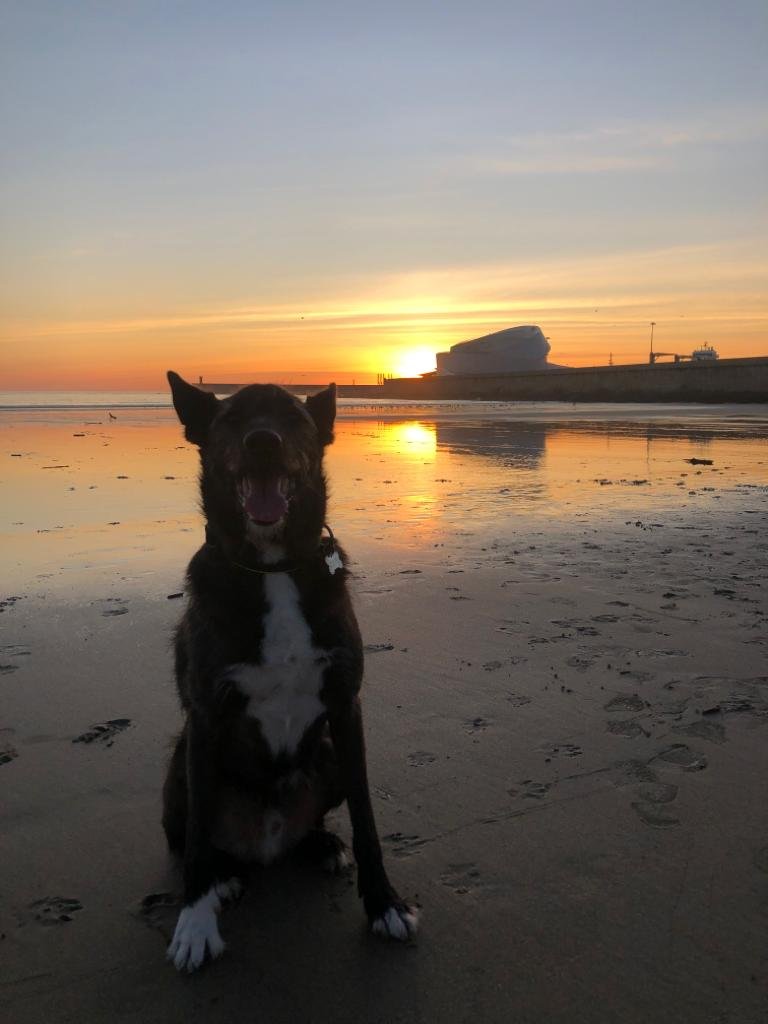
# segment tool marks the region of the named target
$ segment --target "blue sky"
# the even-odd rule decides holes
[[[578,3],[157,3],[7,3],[3,6],[2,61],[4,272],[8,318],[3,350],[13,357],[89,359],[108,335],[126,359],[147,351],[148,331],[176,346],[180,319],[196,346],[248,344],[298,363],[317,340],[292,330],[280,319],[304,308],[377,319],[378,328],[355,343],[386,348],[442,344],[547,312],[549,299],[524,281],[551,273],[553,354],[589,352],[589,327],[572,312],[577,288],[593,285],[596,307],[613,309],[618,352],[653,313],[653,294],[675,293],[682,307],[766,350],[765,287],[768,6],[758,2]],[[398,304],[442,315],[445,330],[393,329],[386,321]],[[354,362],[347,337],[325,332],[332,357]],[[645,258],[660,267],[638,292],[635,266]],[[722,310],[749,309],[749,324],[716,312],[722,292]],[[236,311],[246,317],[237,328],[216,318]],[[492,295],[483,288],[484,271],[498,283]],[[702,289],[689,268],[701,268]]]

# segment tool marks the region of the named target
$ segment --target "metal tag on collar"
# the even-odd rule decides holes
[[[341,557],[335,545],[335,539],[332,531],[326,524],[324,528],[328,531],[329,537],[324,544],[326,551],[324,555],[324,560],[330,574],[333,575],[344,568]]]

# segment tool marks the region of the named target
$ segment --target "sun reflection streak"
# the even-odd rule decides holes
[[[385,424],[381,436],[388,449],[399,454],[423,460],[427,457],[431,459],[435,458],[437,447],[437,436],[434,424],[424,424],[420,422]]]

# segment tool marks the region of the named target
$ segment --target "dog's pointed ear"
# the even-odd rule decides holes
[[[331,383],[327,388],[306,398],[306,406],[317,428],[320,442],[324,446],[333,442],[334,438],[333,428],[336,414],[336,383]]]
[[[203,391],[186,382],[175,371],[168,371],[167,376],[171,389],[174,407],[181,422],[185,428],[185,437],[192,443],[199,445],[204,444],[210,424],[216,414],[219,402],[213,393]]]

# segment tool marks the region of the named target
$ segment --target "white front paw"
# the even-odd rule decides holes
[[[404,941],[414,936],[418,929],[419,916],[417,911],[409,906],[390,906],[382,915],[374,919],[371,926],[373,933],[382,937]]]
[[[167,957],[172,960],[177,969],[192,972],[202,964],[207,954],[213,959],[221,955],[225,947],[218,930],[217,913],[220,908],[220,902],[215,887],[193,904],[183,907],[178,920],[173,938],[168,948]]]

